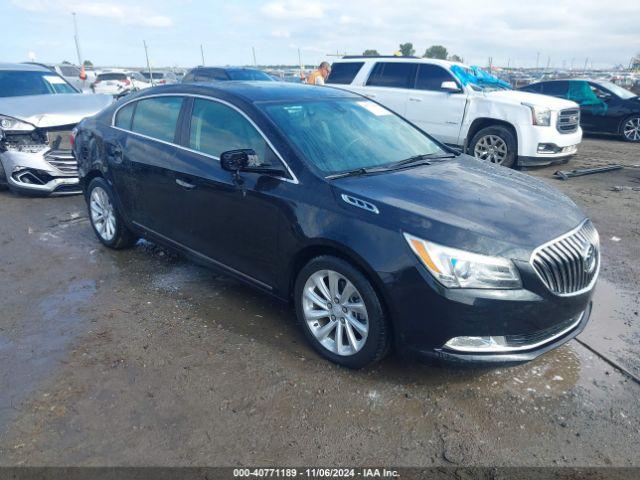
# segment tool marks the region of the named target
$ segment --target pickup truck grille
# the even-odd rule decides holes
[[[532,254],[531,263],[541,280],[549,290],[558,295],[569,295],[576,294],[589,289],[595,281],[599,268],[600,257],[598,232],[590,221],[586,220],[576,229],[560,237],[537,248]]]
[[[576,132],[579,126],[580,122],[580,109],[566,109],[560,111],[558,115],[557,124],[557,130],[562,134],[567,134]]]
[[[69,150],[52,150],[45,155],[45,160],[54,167],[64,174],[69,175],[78,175],[78,164],[71,151]]]

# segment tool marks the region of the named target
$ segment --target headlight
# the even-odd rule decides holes
[[[532,117],[532,121],[533,125],[544,126],[549,126],[551,121],[551,111],[549,108],[537,106],[525,103],[522,104],[530,108]]]
[[[11,117],[0,115],[0,128],[5,131],[24,132],[29,132],[34,130],[35,126],[31,124],[21,121]]]
[[[522,286],[520,277],[514,263],[504,258],[480,255],[440,245],[415,237],[405,233],[404,235],[411,248],[433,276],[446,287],[451,288],[504,289],[516,289]]]

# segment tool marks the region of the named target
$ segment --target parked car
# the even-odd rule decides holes
[[[0,189],[9,188],[17,193],[41,195],[79,193],[77,163],[71,153],[72,130],[80,120],[101,110],[112,102],[112,97],[100,95],[83,95],[63,78],[45,67],[22,64],[0,64]]]
[[[109,94],[116,98],[121,97],[130,93],[145,89],[153,86],[139,72],[105,72],[98,75],[92,87],[94,93],[98,93]]]
[[[86,79],[81,79],[81,69],[74,65],[68,63],[54,64],[46,64],[34,62],[25,62],[26,64],[42,66],[54,72],[65,79],[69,83],[74,86],[77,90],[82,91],[88,90],[95,79],[96,76],[94,72],[90,70],[85,71]]]
[[[621,136],[624,140],[632,142],[640,142],[640,97],[636,94],[611,82],[602,80],[576,79],[569,80],[555,80],[533,83],[520,89],[524,91],[544,94],[574,101],[580,105],[581,115],[581,127],[585,132],[611,134]]]
[[[522,362],[536,357],[578,335],[589,319],[592,295],[600,264],[598,233],[574,202],[540,180],[460,153],[440,143],[385,107],[352,93],[336,89],[278,82],[224,82],[208,85],[175,85],[138,92],[79,124],[74,148],[94,233],[105,246],[117,249],[133,245],[139,237],[146,237],[295,305],[297,317],[309,342],[323,356],[347,367],[361,367],[383,357],[391,346],[422,356],[469,362]]]
[[[333,63],[327,84],[365,95],[398,113],[442,142],[459,147],[478,158],[506,166],[542,165],[566,160],[575,153],[582,138],[582,132],[579,126],[579,111],[576,103],[512,90],[503,82],[475,68],[449,61],[408,57],[345,57]]]
[[[151,71],[151,73],[147,70],[142,70],[140,73],[144,78],[146,82],[155,85],[162,85],[169,84],[178,83],[177,76],[173,72],[169,71]]]
[[[189,71],[182,80],[182,83],[193,83],[225,81],[235,80],[254,81],[277,81],[263,71],[249,68],[227,67],[198,67]]]

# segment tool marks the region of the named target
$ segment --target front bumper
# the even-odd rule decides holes
[[[559,296],[548,290],[530,265],[525,262],[516,262],[523,284],[523,288],[510,290],[448,289],[440,285],[420,264],[406,269],[400,274],[388,277],[387,289],[394,326],[397,349],[403,353],[424,359],[435,359],[460,363],[508,364],[525,362],[559,346],[580,333],[589,320],[594,285],[588,290],[575,295]],[[492,352],[461,351],[446,347],[445,344],[455,337],[481,337],[485,336],[501,336],[519,340],[518,348]]]
[[[29,152],[13,150],[6,150],[0,153],[0,161],[3,165],[6,175],[6,181],[10,188],[16,192],[28,195],[64,195],[81,193],[77,170],[77,164],[70,151],[55,151],[47,149],[35,152]]]
[[[576,132],[564,134],[557,131],[556,126],[543,127],[527,125],[526,131],[518,132],[518,164],[521,166],[542,166],[560,162],[566,160],[577,153],[578,146],[582,140],[582,129],[578,128]]]

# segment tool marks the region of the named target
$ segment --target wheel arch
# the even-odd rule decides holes
[[[371,283],[380,301],[389,325],[392,336],[394,333],[394,323],[392,319],[390,305],[390,299],[384,294],[385,290],[381,279],[374,270],[362,257],[352,250],[345,246],[329,240],[318,240],[303,247],[295,254],[290,262],[287,272],[287,298],[292,304],[296,280],[299,272],[306,264],[314,258],[325,255],[334,256],[349,263],[360,271]]]
[[[517,157],[518,147],[519,141],[517,131],[514,125],[507,121],[489,117],[481,117],[475,119],[471,124],[464,142],[464,151],[469,154],[469,144],[475,135],[484,128],[495,126],[502,126],[508,128],[514,136],[516,143],[516,159]]]

